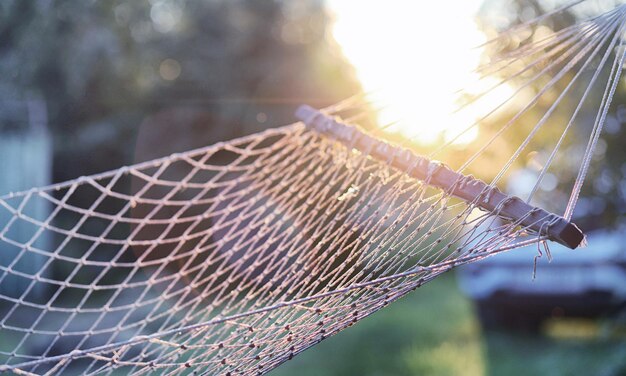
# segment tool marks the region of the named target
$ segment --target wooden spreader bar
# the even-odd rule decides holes
[[[558,215],[528,204],[518,197],[508,195],[482,181],[471,176],[458,173],[442,163],[417,155],[413,151],[373,137],[357,126],[344,123],[339,118],[329,116],[309,106],[303,105],[296,111],[296,115],[307,127],[325,135],[378,160],[387,162],[391,166],[406,173],[411,176],[461,199],[511,222],[517,222],[522,226],[572,249],[576,248],[584,241],[584,234],[577,226]]]

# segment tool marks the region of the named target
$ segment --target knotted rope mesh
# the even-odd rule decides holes
[[[35,373],[55,372],[100,373],[116,368],[133,373],[189,370],[212,374],[246,374],[269,369],[393,301],[456,264],[506,246],[515,238],[515,224],[489,226],[495,214],[471,211],[474,206],[433,188],[427,184],[318,134],[299,123],[241,139],[96,176],[4,197],[0,202],[5,220],[0,238],[14,255],[14,262],[2,268],[2,281],[23,286],[2,294],[2,334],[14,342],[2,342],[3,368]],[[38,267],[21,262],[31,252],[42,258]],[[54,208],[44,217],[30,209],[43,205]],[[77,197],[92,197],[88,206],[75,203]]]
[[[0,246],[11,262],[0,265],[0,370],[23,374],[182,373],[237,375],[264,373],[311,346],[349,326],[455,266],[515,247],[544,240],[543,231],[533,231],[526,217],[500,219],[502,206],[485,212],[480,204],[489,190],[471,200],[458,199],[451,191],[467,182],[461,177],[446,190],[429,185],[434,169],[421,180],[383,160],[306,127],[301,122],[246,137],[93,176],[0,197]],[[540,52],[558,68],[583,71],[587,63],[600,60],[599,49],[608,51],[597,65],[599,72],[622,39],[626,10],[624,6],[614,11],[561,32],[493,62],[493,67],[524,61]],[[581,183],[612,96],[610,90],[603,98],[577,183]],[[615,54],[607,85],[614,90],[624,58],[623,51]],[[576,65],[554,57],[567,46],[580,50]],[[503,174],[543,123],[543,118],[502,168]],[[565,217],[570,218],[580,187],[574,188]],[[477,152],[483,154],[500,132]],[[586,77],[588,88],[597,80],[595,75]],[[524,72],[533,66],[526,61],[519,69]],[[549,64],[540,59],[539,70]],[[519,238],[529,232],[536,234],[528,238]],[[537,79],[526,74],[529,83]],[[579,108],[572,108],[574,119]]]

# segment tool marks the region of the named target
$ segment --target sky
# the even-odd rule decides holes
[[[450,139],[487,112],[510,89],[504,86],[494,91],[481,102],[462,111],[454,113],[458,106],[458,90],[463,89],[471,93],[477,93],[489,86],[489,79],[478,80],[478,75],[472,72],[479,64],[482,50],[477,47],[486,41],[486,37],[480,30],[474,18],[483,0],[445,1],[422,1],[388,0],[383,3],[370,1],[329,0],[328,5],[335,18],[333,36],[347,58],[355,68],[365,92],[370,93],[377,106],[384,107],[379,113],[379,122],[382,126],[394,122],[388,129],[400,133],[420,143],[434,143],[440,136]],[[458,143],[467,143],[479,136],[477,127],[459,139]]]

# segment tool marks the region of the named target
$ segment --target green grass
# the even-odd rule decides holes
[[[474,314],[471,303],[458,290],[453,274],[448,273],[427,284],[406,297],[308,350],[271,372],[271,376],[288,376],[360,375],[367,376],[390,375],[469,375],[626,375],[626,340],[617,338],[608,331],[602,335],[584,339],[560,339],[544,336],[526,336],[514,333],[483,333]]]

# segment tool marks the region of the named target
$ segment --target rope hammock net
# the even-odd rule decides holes
[[[423,157],[412,149],[390,141],[384,132],[350,125],[376,112],[364,97],[352,98],[319,112],[305,106],[299,110],[300,122],[215,145],[47,187],[0,196],[0,247],[13,261],[0,267],[0,370],[22,374],[179,373],[236,375],[265,373],[309,347],[342,330],[452,268],[515,247],[554,240],[575,249],[583,240],[583,235],[570,221],[625,60],[623,41],[626,6],[619,7],[498,56],[482,68],[487,76],[506,71],[501,82],[517,81],[518,90],[542,82],[542,88],[486,138],[480,138],[474,155],[452,169],[432,159],[451,147],[451,142]],[[562,216],[501,192],[496,186],[556,109],[565,107],[570,117],[561,126],[537,181],[538,185],[572,132],[573,125],[588,106],[595,106],[596,119],[587,135],[575,134],[576,139],[589,138]],[[469,167],[497,145],[540,98],[556,87],[560,91],[541,119],[535,122],[505,161],[489,184],[468,175]],[[576,1],[521,25],[527,27],[584,2]],[[498,36],[505,39],[519,31],[520,26]]]

